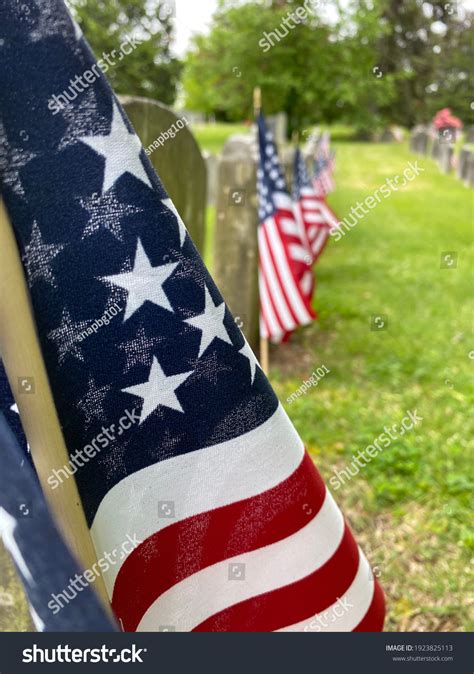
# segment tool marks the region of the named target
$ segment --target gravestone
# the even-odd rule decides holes
[[[222,157],[233,156],[237,154],[241,154],[246,157],[250,154],[253,160],[257,162],[258,156],[258,149],[257,138],[255,134],[235,134],[227,140],[222,150]]]
[[[274,115],[270,116],[266,118],[267,126],[269,130],[273,133],[275,141],[278,145],[284,145],[287,141],[287,134],[288,122],[286,113],[281,112]]]
[[[254,352],[258,354],[259,346],[259,303],[258,280],[258,249],[257,232],[258,224],[256,182],[256,163],[251,137],[247,143],[230,139],[224,148],[219,162],[217,187],[214,268],[215,280],[235,318],[237,323],[241,328]]]
[[[170,108],[154,100],[137,97],[120,97],[121,102],[145,149],[150,149],[149,158],[185,224],[194,243],[202,255],[204,249],[205,229],[205,219],[207,200],[207,173],[206,164],[195,138],[187,125],[179,128],[186,120],[177,116]],[[167,132],[171,137],[166,139]],[[172,138],[171,133],[176,134]]]
[[[466,165],[464,183],[467,187],[471,188],[474,187],[474,152],[469,151],[468,155],[466,159]]]
[[[439,147],[438,163],[441,171],[446,174],[450,173],[452,168],[454,148],[450,145],[445,143],[441,143]]]
[[[440,151],[441,145],[439,138],[435,138],[434,137],[431,151],[431,155],[433,159],[438,160],[440,155]]]
[[[384,143],[392,143],[396,141],[395,135],[391,129],[387,128],[382,132],[380,137],[379,142]]]
[[[468,148],[462,147],[460,150],[458,157],[457,169],[456,172],[459,179],[463,180],[466,178],[467,172],[468,159],[470,152]]]
[[[424,125],[417,125],[412,131],[410,139],[410,147],[415,153],[426,155],[428,152],[428,147],[430,135],[429,132],[429,128]]]
[[[219,160],[218,156],[205,151],[203,154],[206,163],[207,173],[207,204],[214,206],[216,201],[217,183],[218,162]]]
[[[474,125],[471,125],[466,128],[465,135],[465,142],[471,144],[469,143],[474,143]]]
[[[286,186],[291,195],[293,183],[294,169],[295,148],[292,146],[286,146],[281,152],[281,161],[285,176]]]

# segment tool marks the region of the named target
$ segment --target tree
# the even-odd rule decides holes
[[[107,76],[116,92],[120,94],[144,96],[155,99],[170,105],[175,101],[182,65],[179,60],[171,55],[170,48],[172,29],[171,5],[169,0],[109,0],[100,3],[95,0],[69,0],[71,9],[98,59],[106,52],[115,63],[107,72]],[[119,55],[120,47],[128,38],[136,38],[140,42],[128,55]],[[114,49],[117,57],[112,56]]]
[[[223,2],[215,15],[209,35],[196,37],[187,59],[183,83],[187,104],[191,108],[231,121],[250,116],[252,109],[252,91],[255,85],[261,85],[265,110],[269,113],[285,110],[288,114],[290,127],[301,128],[305,123],[322,119],[333,98],[330,79],[331,60],[335,55],[333,46],[329,41],[329,31],[312,15],[304,22],[287,29],[287,37],[273,37],[294,3],[285,3],[284,7],[254,2],[236,5],[230,2]]]

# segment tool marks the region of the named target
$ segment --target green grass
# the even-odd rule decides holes
[[[192,124],[192,131],[196,138],[202,150],[207,151],[213,154],[218,154],[229,137],[236,134],[244,134],[248,133],[248,127],[243,124],[229,124],[217,123],[215,124]]]
[[[468,630],[474,627],[467,598],[468,578],[474,568],[474,537],[469,525],[469,503],[473,488],[472,360],[474,345],[472,328],[473,300],[472,194],[453,176],[441,175],[432,159],[411,156],[405,145],[337,143],[337,189],[329,201],[341,219],[389,178],[402,173],[408,162],[417,160],[425,171],[411,183],[381,202],[338,242],[332,240],[318,265],[315,304],[320,320],[296,334],[290,344],[272,349],[271,379],[281,400],[285,400],[323,363],[331,372],[297,401],[285,406],[326,480],[350,462],[352,455],[372,442],[386,425],[399,424],[407,410],[417,410],[423,423],[393,443],[335,493],[364,546],[386,592],[388,604],[387,630]],[[440,269],[441,253],[454,250],[458,255],[456,269]],[[387,330],[370,331],[371,315],[387,316]]]
[[[425,169],[415,180],[384,199],[338,242],[331,241],[316,269],[317,287],[315,303],[320,320],[295,334],[290,344],[272,348],[270,378],[282,402],[318,367],[325,364],[331,373],[292,404],[284,404],[326,480],[352,461],[352,455],[373,442],[389,426],[400,423],[408,410],[417,410],[424,421],[395,441],[335,493],[336,497],[369,557],[386,593],[388,613],[385,629],[397,631],[437,631],[474,630],[472,603],[468,599],[474,565],[474,536],[469,526],[469,499],[473,489],[473,458],[472,383],[474,339],[473,334],[473,194],[453,175],[442,175],[433,160],[412,155],[405,144],[370,144],[351,141],[351,129],[339,126],[332,135],[337,152],[337,189],[329,201],[341,219],[389,178],[402,173],[410,160]],[[197,131],[204,148],[214,147],[236,129],[223,125]],[[441,269],[441,253],[455,251],[458,256],[456,269]],[[386,316],[387,330],[371,331],[371,316]],[[205,260],[211,261],[212,241],[209,236]],[[209,227],[214,225],[214,213],[209,211]]]

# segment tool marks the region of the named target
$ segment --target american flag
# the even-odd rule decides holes
[[[47,107],[51,94],[63,90],[71,78],[95,65],[93,56],[60,0],[27,1],[2,6],[0,26],[3,33],[0,112],[7,160],[3,163],[2,190],[24,262],[39,338],[70,459],[82,454],[75,476],[98,557],[118,549],[129,535],[141,542],[103,573],[115,612],[125,631],[262,631],[339,630],[380,630],[383,623],[383,596],[365,558],[201,260],[117,100],[102,75],[63,112],[54,116]],[[90,323],[103,315],[112,304],[118,304],[122,312],[96,332],[88,335]],[[332,614],[344,598],[347,610],[320,629],[318,617]]]
[[[0,536],[11,555],[26,592],[33,621],[38,631],[67,632],[109,632],[116,631],[110,619],[100,605],[91,587],[83,587],[73,603],[65,604],[61,610],[52,612],[48,606],[54,594],[62,591],[80,572],[79,566],[64,543],[51,516],[31,465],[25,458],[17,438],[24,439],[24,435],[15,418],[8,421],[6,415],[0,410]],[[5,606],[14,608],[19,598],[4,594],[0,598]],[[8,387],[4,374],[0,371],[1,387]]]
[[[323,199],[319,197],[311,182],[303,155],[298,147],[295,154],[294,173],[293,196],[295,207],[296,220],[299,225],[302,236],[305,240],[306,247],[310,251],[311,261],[315,262],[322,253],[330,235],[331,230],[339,225],[337,217],[332,210]]]
[[[260,159],[257,174],[257,187],[259,203],[259,226],[258,230],[260,303],[261,315],[261,336],[279,343],[299,326],[309,324],[316,316],[311,304],[314,282],[311,266],[311,255],[295,217],[292,200],[287,190],[275,143],[271,132],[267,129],[263,114],[258,115],[258,128]]]
[[[318,140],[316,146],[316,154],[314,164],[314,170],[313,185],[318,198],[325,198],[329,193],[335,189],[334,179],[333,175],[334,169],[334,155],[330,149],[330,138],[328,132],[324,132]]]

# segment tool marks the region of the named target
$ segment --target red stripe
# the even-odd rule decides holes
[[[266,293],[270,306],[273,310],[273,314],[277,323],[280,328],[280,332],[283,333],[285,332],[285,327],[284,327],[280,318],[274,302],[274,298],[272,296],[264,267],[260,261],[260,271],[262,282],[266,289]],[[270,328],[270,323],[271,322],[267,321],[269,335],[272,336],[273,334]]]
[[[374,579],[375,583],[374,594],[371,604],[364,618],[353,631],[356,632],[378,632],[383,630],[385,614],[385,601],[383,592],[377,580]]]
[[[286,281],[284,281],[281,274],[280,265],[277,263],[275,254],[267,228],[264,223],[263,231],[266,242],[271,265],[274,271],[274,276],[276,277],[280,295],[281,295],[295,326],[298,326],[300,323],[293,308],[291,299],[290,299],[286,290]],[[273,219],[276,225],[276,231],[283,253],[287,260],[287,266],[291,275],[293,275],[287,252],[283,243],[280,228],[277,221]],[[290,326],[286,324],[283,317],[279,316],[280,321],[287,331]],[[290,329],[294,329],[292,325]]]
[[[286,257],[289,270],[294,280],[295,287],[301,302],[311,319],[315,319],[316,316],[308,299],[302,291],[300,284],[301,275],[306,271],[309,265],[293,260],[289,251],[290,238],[283,232],[278,219],[283,216],[288,217],[294,217],[290,212],[278,212],[274,218],[283,249]],[[296,325],[301,325],[300,321],[297,317],[293,309],[292,302],[288,296],[288,304],[295,319]],[[279,282],[286,295],[286,285],[281,278]],[[273,257],[273,251],[271,253]]]
[[[333,605],[337,600],[345,594],[355,578],[359,563],[359,554],[357,546],[347,525],[339,547],[333,556],[322,567],[303,579],[281,588],[252,598],[230,607],[209,618],[196,627],[193,631],[206,632],[243,632],[254,631],[263,632],[274,631],[307,619],[309,625],[314,615]],[[287,561],[291,565],[291,558]]]
[[[124,563],[117,577],[114,589],[112,605],[117,617],[121,619],[125,631],[135,631],[146,611],[160,595],[176,583],[208,566],[228,558],[274,543],[291,535],[307,524],[317,514],[323,503],[326,492],[325,486],[309,455],[305,452],[302,462],[291,476],[275,487],[259,495],[177,522],[150,537],[134,550]]]

